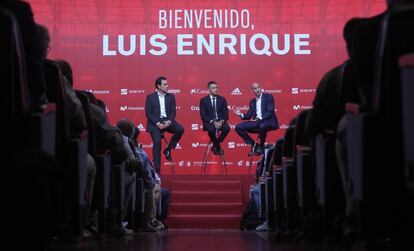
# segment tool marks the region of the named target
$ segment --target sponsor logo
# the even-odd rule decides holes
[[[121,106],[120,109],[120,111],[144,111],[145,108],[140,106]]]
[[[192,148],[205,147],[206,147],[209,145],[206,143],[193,142],[192,144]]]
[[[228,124],[230,128],[231,129],[235,129],[236,125],[234,124]]]
[[[169,89],[167,92],[171,94],[178,94],[182,91],[179,89]]]
[[[199,125],[197,124],[193,124],[192,123],[191,128],[193,131],[199,130]]]
[[[136,94],[141,94],[145,93],[145,90],[139,89],[120,89],[120,91],[121,95]]]
[[[191,89],[190,92],[190,94],[209,94],[209,91],[208,90],[200,89]]]
[[[286,124],[282,124],[281,126],[280,124],[280,129],[287,129],[288,127],[288,125]]]
[[[231,149],[238,147],[251,147],[251,145],[244,143],[228,142],[228,148]]]
[[[141,123],[136,127],[140,130],[138,131],[144,132],[142,131],[146,131],[146,130],[142,123]]]
[[[178,142],[175,148],[177,150],[181,150],[182,148],[180,144]]]
[[[278,94],[282,93],[282,90],[280,89],[267,89],[263,90],[264,93],[273,94]]]
[[[191,167],[191,161],[187,161],[186,165],[187,163],[187,167]]]
[[[204,163],[201,161],[193,161],[192,164],[194,166],[203,166]],[[206,164],[209,165],[215,165],[219,162],[215,161],[207,161]],[[228,163],[227,161],[226,164]]]
[[[291,109],[296,110],[305,110],[310,109],[314,106],[297,105],[293,105],[293,108]]]
[[[199,106],[191,106],[191,111],[199,111],[200,110]]]
[[[184,166],[185,161],[183,160],[178,163],[180,167]]]
[[[237,110],[243,111],[247,111],[249,110],[249,106],[246,105],[242,106],[232,105],[228,105],[228,109],[231,110],[235,111],[235,110],[239,109]]]
[[[121,95],[127,95],[128,93],[128,89],[121,89],[120,92]]]
[[[243,166],[243,160],[241,160],[237,162],[238,167],[239,166]]]
[[[149,143],[151,144],[142,144],[142,148],[153,148],[153,143]]]
[[[110,94],[110,90],[98,90],[88,89],[84,91],[90,92],[94,94]]]
[[[242,95],[242,93],[239,88],[234,88],[236,89],[232,90],[231,95]]]
[[[304,93],[312,93],[316,92],[316,89],[314,88],[298,88],[296,87],[291,89],[292,94],[297,95],[295,94]]]
[[[106,112],[107,113],[109,113],[109,109],[106,107],[105,106]]]
[[[252,166],[256,164],[257,166],[258,161],[254,161],[250,162],[251,161],[246,161],[246,165],[247,167]]]

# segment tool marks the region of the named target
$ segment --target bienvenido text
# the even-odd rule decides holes
[[[207,29],[234,28],[242,28],[246,29],[250,27],[251,24],[249,10],[245,9],[240,10],[232,9],[184,9],[166,10],[160,9],[158,13],[159,21],[159,29],[182,29],[203,28]],[[251,26],[252,30],[254,26]]]

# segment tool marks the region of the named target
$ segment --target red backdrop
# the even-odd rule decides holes
[[[347,57],[341,29],[350,17],[372,16],[385,10],[385,0],[368,1],[362,0],[304,0],[184,1],[133,0],[123,1],[58,0],[52,1],[29,0],[34,11],[36,21],[47,26],[51,35],[51,49],[50,58],[64,58],[71,64],[74,70],[75,88],[92,91],[100,99],[107,103],[109,120],[114,124],[121,118],[128,118],[142,129],[140,140],[151,155],[151,138],[145,131],[146,121],[144,108],[146,95],[154,91],[154,80],[160,75],[168,77],[170,90],[177,96],[177,119],[186,130],[177,150],[173,152],[176,173],[192,173],[199,172],[208,138],[202,130],[198,107],[199,99],[205,95],[206,85],[209,80],[218,81],[220,94],[226,97],[230,106],[244,108],[252,97],[249,86],[252,81],[259,81],[265,90],[274,96],[281,129],[268,135],[268,142],[273,142],[282,135],[290,119],[300,111],[311,106],[317,84],[326,71],[344,61]],[[227,165],[231,173],[244,173],[249,163],[246,153],[249,149],[232,129],[224,144]],[[243,11],[249,14],[249,27],[243,27],[240,23],[234,28],[210,28],[214,20],[213,11],[232,9],[239,13],[239,22]],[[183,26],[184,12],[192,10],[193,14],[208,10],[201,18],[201,27],[196,27],[196,16],[193,21],[193,28],[163,28],[159,16],[161,10],[178,14],[177,26]],[[270,39],[270,56],[254,53],[249,47],[250,37],[261,33]],[[197,35],[203,35],[208,40],[209,33],[214,35],[215,47],[210,55],[204,48],[202,55],[197,55]],[[283,50],[283,35],[290,34],[290,51],[284,55],[277,55],[272,49],[272,34],[279,34],[279,48]],[[236,35],[235,55],[228,48],[220,55],[218,37],[224,34]],[[119,55],[118,35],[124,35],[125,51],[130,49],[131,35],[136,35],[136,52],[129,56]],[[193,38],[183,40],[193,44],[182,48],[194,51],[194,55],[181,55],[177,51],[179,34],[192,34]],[[294,34],[309,34],[309,38],[301,39],[306,42],[300,49],[308,51],[308,54],[294,54]],[[150,50],[160,51],[160,47],[150,43],[150,37],[155,34],[165,35],[165,40],[158,39],[168,50],[161,55],[151,55]],[[240,34],[246,34],[246,53],[241,53]],[[146,35],[145,55],[141,55],[140,35]],[[258,38],[254,45],[259,51],[267,46],[264,40]],[[231,111],[229,123],[233,126],[240,121]],[[169,173],[168,163],[164,162],[162,167],[163,173]],[[107,56],[105,50],[115,51],[116,56]],[[219,169],[212,164],[208,171],[214,173]],[[209,161],[213,164],[218,160],[210,156]],[[108,39],[107,49],[104,43],[105,34]]]

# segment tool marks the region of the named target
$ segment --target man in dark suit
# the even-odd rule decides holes
[[[252,145],[252,149],[248,154],[249,156],[262,154],[266,138],[267,132],[271,130],[275,130],[279,128],[279,123],[274,111],[275,107],[274,99],[272,95],[263,93],[262,89],[259,83],[255,82],[251,84],[251,88],[254,94],[255,98],[250,101],[249,109],[247,113],[244,114],[239,111],[241,110],[236,110],[235,114],[241,117],[242,120],[250,120],[241,123],[236,126],[235,130],[244,141],[248,144]],[[255,144],[255,141],[249,136],[248,131],[254,131],[258,131],[260,141],[259,144]]]
[[[175,121],[176,111],[176,103],[174,95],[168,93],[168,85],[166,77],[159,77],[155,82],[156,92],[153,93],[147,96],[146,100],[145,111],[147,119],[147,129],[150,133],[153,141],[153,157],[157,173],[160,174],[161,143],[162,133],[166,131],[173,134],[173,135],[168,145],[163,152],[167,160],[171,162],[171,150],[175,148],[177,144],[184,132],[184,128],[179,123]]]
[[[228,113],[227,102],[225,98],[218,95],[218,84],[214,81],[208,82],[209,96],[203,97],[200,101],[200,112],[201,118],[203,122],[203,130],[208,132],[209,137],[213,143],[213,153],[217,155],[222,155],[223,151],[221,148],[220,143],[223,142],[230,130],[230,128],[227,123],[228,117]]]

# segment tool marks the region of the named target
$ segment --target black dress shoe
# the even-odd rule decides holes
[[[171,155],[171,149],[170,148],[166,148],[163,152],[165,156],[165,158],[169,161],[171,161],[172,160]]]
[[[252,147],[249,153],[247,154],[249,157],[254,155],[255,153],[255,149]]]
[[[259,147],[256,148],[254,152],[254,155],[262,155],[263,153],[263,148],[259,146]]]
[[[212,149],[213,153],[213,154],[218,155],[223,155],[224,153],[220,145],[214,145]]]
[[[213,145],[212,150],[212,151],[214,155],[218,155],[219,153],[219,147],[217,145]]]

